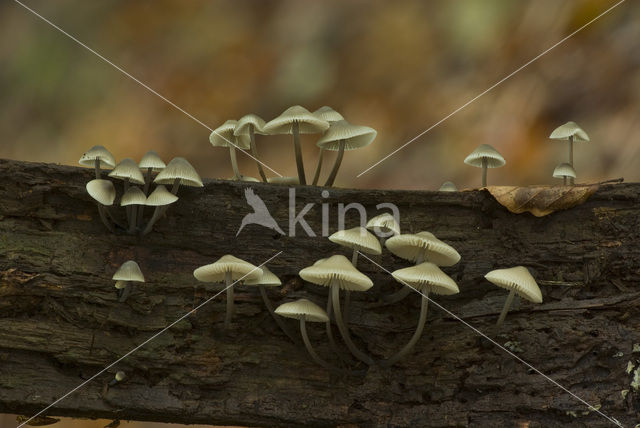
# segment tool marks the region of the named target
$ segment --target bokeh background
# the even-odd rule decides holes
[[[521,185],[559,182],[550,177],[556,164],[567,160],[567,144],[547,140],[552,129],[571,119],[587,130],[592,142],[576,144],[575,163],[581,183],[624,177],[626,181],[640,181],[640,2],[627,1],[361,177],[357,175],[616,3],[602,0],[457,0],[427,1],[339,0],[317,1],[291,0],[139,0],[133,1],[23,0],[26,4],[212,128],[252,111],[269,121],[291,105],[300,104],[312,110],[327,104],[342,113],[349,122],[375,127],[379,137],[368,147],[346,154],[337,182],[338,186],[367,188],[436,189],[447,179],[462,188],[480,185],[480,171],[462,164],[465,156],[481,143],[493,144],[507,159],[507,167],[489,172],[489,184]],[[84,150],[98,143],[107,146],[118,159],[129,156],[137,160],[149,149],[156,149],[167,161],[174,156],[186,156],[204,177],[231,177],[227,149],[213,148],[208,141],[210,131],[122,74],[14,2],[0,3],[0,157],[75,165]],[[296,175],[290,136],[258,136],[258,144],[265,162],[283,175]],[[317,135],[303,138],[308,176],[314,171]],[[242,173],[258,176],[253,160],[239,154]]]

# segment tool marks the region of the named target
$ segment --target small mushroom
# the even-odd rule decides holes
[[[321,119],[322,119],[330,123],[339,121],[345,119],[342,115],[330,107],[324,105],[312,113]],[[312,185],[317,185],[322,166],[324,153],[324,148],[320,148],[317,165],[315,171],[313,180]]]
[[[119,162],[115,167],[108,175],[113,178],[121,179],[124,183],[124,194],[128,191],[130,183],[141,185],[144,185],[144,178],[136,162],[130,158],[126,158]],[[129,223],[132,215],[132,209],[127,206],[126,211],[127,219]]]
[[[160,217],[160,211],[159,207],[165,207],[177,201],[178,197],[172,193],[168,191],[164,185],[158,185],[154,191],[147,197],[145,205],[148,206],[152,206],[156,207],[154,213],[149,222],[142,233],[144,235],[150,231],[155,223]]]
[[[393,236],[400,234],[400,227],[395,217],[389,213],[385,213],[374,217],[369,220],[366,225],[366,229],[373,230],[380,240],[380,244],[383,245],[388,237]]]
[[[482,168],[482,187],[487,187],[487,168],[496,168],[504,166],[507,163],[497,150],[490,145],[486,144],[481,144],[470,154],[465,158],[464,163],[475,167]]]
[[[86,189],[88,193],[97,203],[100,217],[103,223],[112,233],[115,232],[113,226],[107,217],[107,215],[111,218],[113,222],[117,224],[115,219],[107,207],[113,205],[116,195],[115,187],[111,181],[103,179],[94,179],[86,184]]]
[[[123,371],[118,371],[115,375],[113,379],[109,382],[109,386],[113,386],[117,384],[118,383],[122,382],[127,379],[127,376],[125,372]]]
[[[262,276],[263,270],[250,263],[231,255],[224,255],[214,263],[202,266],[194,270],[193,275],[198,281],[205,282],[214,282],[212,283],[224,282],[226,288],[227,300],[225,322],[225,330],[230,326],[234,311],[234,285],[233,281],[248,280],[257,280]]]
[[[543,303],[542,294],[535,280],[526,267],[522,266],[518,266],[511,268],[494,270],[486,274],[485,278],[492,283],[502,288],[511,290],[505,302],[503,309],[497,322],[497,326],[502,325],[516,293],[523,298],[535,303]]]
[[[133,205],[134,206],[132,210],[131,217],[129,221],[129,226],[128,233],[133,234],[135,230],[137,224],[137,220],[136,216],[138,211],[137,208],[146,204],[147,198],[144,193],[140,188],[136,186],[131,186],[124,194],[121,199],[120,205],[128,207]]]
[[[246,150],[250,149],[250,138],[248,133],[234,135],[235,130],[238,122],[234,120],[227,120],[226,122],[211,133],[209,139],[213,147],[225,147],[229,148],[231,164],[234,173],[233,180],[239,180],[243,181],[244,177],[240,174],[237,162],[237,158],[236,149]]]
[[[445,181],[441,186],[438,191],[445,192],[456,192],[459,190],[458,189],[454,183],[450,181]]]
[[[83,154],[79,161],[81,165],[95,168],[95,179],[101,179],[100,172],[101,168],[113,168],[115,165],[115,159],[113,156],[104,146],[96,145]]]
[[[113,276],[112,279],[116,281],[115,288],[118,289],[119,302],[125,302],[132,290],[132,286],[129,282],[146,282],[137,262],[130,260],[123,263]]]
[[[145,180],[143,191],[145,196],[149,196],[149,191],[152,180],[152,173],[154,172],[158,173],[167,166],[155,151],[150,150],[142,158],[138,165],[141,170],[145,172],[144,176]],[[141,226],[144,213],[144,205],[141,205],[138,209],[137,218],[138,216],[138,226]]]
[[[574,168],[570,164],[566,163],[560,163],[555,169],[553,173],[553,178],[563,178],[563,185],[567,185],[568,178],[575,179],[576,175]]]
[[[255,140],[255,134],[260,134],[265,135],[263,128],[266,124],[264,120],[255,114],[247,114],[238,120],[233,133],[237,137],[244,134],[249,135],[251,152],[256,162],[260,177],[261,177],[263,182],[267,182],[267,178],[260,162],[257,147]]]
[[[555,140],[569,141],[569,165],[574,166],[573,159],[573,142],[586,142],[590,141],[589,137],[586,132],[579,127],[575,122],[570,121],[555,129],[548,138]],[[570,182],[570,184],[574,184],[573,177]]]

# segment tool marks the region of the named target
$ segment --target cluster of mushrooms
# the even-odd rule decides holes
[[[426,323],[429,294],[451,295],[460,292],[455,281],[442,271],[440,267],[454,266],[461,258],[453,247],[440,240],[430,232],[424,231],[414,234],[402,234],[395,218],[389,214],[383,214],[371,219],[366,226],[337,231],[328,238],[333,242],[350,250],[351,260],[340,254],[321,259],[299,271],[299,276],[308,283],[330,288],[325,309],[307,298],[281,304],[275,311],[264,287],[280,286],[282,281],[265,266],[259,267],[231,255],[225,255],[214,263],[199,267],[193,273],[198,281],[210,283],[224,283],[227,292],[225,328],[229,327],[234,313],[234,287],[238,285],[255,286],[259,288],[266,307],[285,334],[295,342],[299,342],[292,330],[280,317],[298,319],[301,339],[312,359],[324,368],[340,374],[361,374],[362,371],[341,368],[320,357],[311,343],[307,330],[307,322],[324,323],[328,340],[334,354],[345,363],[351,363],[350,359],[340,351],[334,336],[332,323],[336,325],[343,341],[354,358],[368,365],[391,366],[409,354],[421,336]],[[351,292],[365,292],[373,286],[372,280],[357,269],[359,254],[381,255],[383,245],[396,256],[415,264],[392,272],[393,278],[403,285],[402,289],[382,299],[385,304],[397,303],[415,291],[421,295],[421,309],[416,329],[409,341],[397,352],[386,360],[376,361],[356,346],[349,333],[349,305]],[[494,270],[486,274],[485,278],[492,283],[510,291],[497,323],[501,326],[516,294],[532,302],[542,303],[542,294],[535,280],[524,266],[516,266],[511,268]],[[341,293],[345,302],[341,304]]]
[[[231,163],[234,175],[229,179],[234,180],[294,185],[307,185],[299,134],[322,134],[317,143],[319,150],[317,165],[311,184],[318,185],[325,151],[337,151],[337,156],[332,169],[325,182],[324,186],[332,186],[337,175],[345,151],[352,150],[368,145],[375,139],[377,132],[370,127],[350,124],[341,114],[326,105],[313,112],[301,106],[292,106],[284,111],[281,115],[268,122],[254,114],[248,114],[237,120],[228,120],[209,135],[212,146],[229,148]],[[259,157],[255,135],[271,135],[292,134],[294,150],[298,177],[267,177]],[[236,150],[250,150],[250,155],[256,162],[261,180],[241,174],[238,168]]]
[[[95,178],[87,183],[86,188],[89,195],[96,201],[100,217],[104,225],[113,233],[119,228],[130,234],[147,234],[152,230],[153,226],[164,214],[170,205],[178,200],[177,192],[180,186],[203,187],[202,181],[195,169],[187,160],[181,157],[173,158],[167,166],[156,152],[149,150],[137,164],[132,158],[126,158],[116,164],[114,156],[104,146],[96,145],[83,154],[79,161],[81,165],[95,168]],[[127,225],[123,224],[112,210],[118,194],[112,181],[101,178],[101,169],[112,169],[107,176],[123,181],[123,186],[118,205],[125,207]],[[144,206],[151,206],[155,208],[150,218],[144,223]],[[166,189],[165,185],[172,185],[171,190]],[[152,192],[151,188],[152,182],[156,185]]]

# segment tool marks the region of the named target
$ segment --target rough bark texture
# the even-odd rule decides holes
[[[308,237],[299,226],[295,238],[250,224],[235,237],[243,216],[251,211],[244,198],[245,183],[209,180],[204,189],[180,188],[178,201],[157,224],[153,232],[143,238],[107,232],[83,186],[93,177],[90,169],[0,160],[0,412],[34,414],[194,307],[195,288],[197,304],[221,289],[219,285],[196,283],[192,270],[230,252],[257,265],[282,251],[268,266],[284,280],[286,286],[268,291],[275,304],[305,296],[324,306],[327,290],[301,282],[295,274],[318,259],[336,253],[350,254],[321,237]],[[390,369],[370,368],[363,377],[335,377],[312,362],[301,344],[292,344],[269,316],[256,289],[236,287],[236,316],[229,332],[222,329],[225,307],[223,294],[51,409],[47,414],[191,423],[291,426],[301,425],[334,426],[343,424],[446,427],[453,426],[614,426],[608,421],[432,304],[425,332],[412,355]],[[429,230],[458,249],[463,258],[458,265],[444,269],[459,283],[460,295],[432,298],[581,397],[628,427],[637,423],[640,407],[639,392],[630,387],[633,375],[626,372],[628,362],[640,360],[640,352],[632,353],[634,343],[640,343],[640,184],[603,185],[585,204],[541,218],[511,214],[484,191],[451,192],[370,191],[331,189],[325,198],[318,187],[296,187],[297,212],[308,203],[315,203],[305,218],[315,232],[321,234],[322,203],[326,204],[332,231],[337,229],[338,203],[360,202],[370,217],[382,212],[375,205],[387,201],[400,207],[402,232]],[[409,339],[418,319],[420,299],[416,294],[393,306],[376,306],[376,299],[399,288],[390,276],[362,257],[358,267],[376,282],[368,293],[352,293],[350,321],[355,342],[378,360],[391,355]],[[485,281],[483,275],[494,268],[527,265],[541,286],[545,303],[538,305],[517,301],[501,329],[494,326],[507,293]],[[138,261],[148,281],[135,287],[129,300],[119,304],[111,277],[119,265],[130,258]],[[288,187],[251,183],[282,228],[287,231],[289,191]],[[325,359],[340,364],[330,351],[323,325],[309,325],[312,341]],[[409,264],[386,251],[374,260],[391,271]],[[129,380],[102,392],[117,369],[127,371]],[[347,228],[358,224],[357,210],[347,211]]]

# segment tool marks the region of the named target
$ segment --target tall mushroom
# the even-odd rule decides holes
[[[112,279],[116,281],[115,288],[119,290],[119,301],[123,302],[126,300],[132,289],[130,282],[146,282],[138,264],[134,260],[130,260],[123,263],[112,277]]]
[[[115,230],[107,217],[107,213],[112,220],[112,221],[122,227],[115,219],[108,209],[109,206],[113,205],[116,197],[116,191],[112,182],[104,179],[94,179],[86,184],[86,189],[88,193],[97,203],[100,217],[104,225],[113,233]]]
[[[567,185],[568,178],[572,179],[576,179],[576,173],[574,169],[570,164],[566,163],[560,163],[555,169],[553,173],[553,178],[563,178],[563,185]]]
[[[475,167],[482,168],[482,187],[487,187],[487,168],[496,168],[504,166],[507,163],[500,153],[490,145],[486,144],[481,144],[470,154],[465,158],[464,163]]]
[[[96,145],[91,148],[80,157],[79,164],[85,166],[95,168],[95,179],[99,179],[101,178],[100,174],[101,168],[113,168],[115,165],[115,159],[113,156],[104,146]]]
[[[543,303],[542,294],[535,280],[526,267],[522,266],[517,266],[512,268],[494,270],[486,274],[485,278],[492,283],[500,287],[510,290],[509,294],[505,302],[503,309],[497,322],[497,326],[501,326],[505,318],[512,303],[513,299],[516,294],[534,303]]]
[[[265,135],[263,128],[265,125],[265,120],[254,114],[247,114],[237,121],[233,134],[236,137],[247,134],[249,138],[251,152],[256,162],[260,177],[261,177],[263,182],[267,182],[267,178],[266,176],[259,158],[257,146],[255,140],[255,134],[260,134]]]
[[[306,185],[306,181],[299,134],[311,134],[320,133],[324,131],[329,127],[329,123],[313,114],[301,106],[297,105],[288,108],[279,116],[265,124],[263,131],[271,135],[286,134],[292,134],[299,181],[301,185]]]
[[[312,113],[322,119],[330,123],[342,120],[345,118],[339,113],[330,107],[328,106],[323,106]],[[317,185],[319,178],[322,166],[324,153],[324,148],[321,147],[319,153],[317,164],[313,179],[312,185]]]
[[[152,173],[154,172],[158,173],[167,166],[155,151],[150,150],[142,158],[138,165],[139,167],[144,173],[145,182],[143,190],[145,196],[149,196],[149,191],[152,180]],[[137,215],[138,219],[138,226],[141,226],[144,213],[144,205],[141,205],[138,209]]]
[[[244,180],[243,176],[240,172],[238,167],[236,149],[246,150],[250,149],[250,141],[248,133],[241,134],[236,136],[234,133],[238,122],[234,120],[227,120],[226,122],[211,133],[209,139],[213,147],[225,147],[229,148],[230,158],[233,171],[233,180]]]
[[[113,178],[121,179],[124,183],[124,193],[126,193],[129,188],[130,183],[140,185],[144,185],[144,178],[136,162],[130,158],[125,158],[117,164],[113,170],[108,175]],[[126,214],[128,222],[130,222],[132,211],[131,207],[126,207]]]
[[[146,205],[147,198],[144,193],[140,188],[136,186],[132,186],[124,193],[121,199],[120,205],[126,207],[133,206],[133,209],[131,211],[131,216],[129,220],[129,226],[128,233],[133,234],[135,231],[137,223],[137,219],[136,217],[139,207]]]
[[[548,138],[555,140],[569,141],[569,165],[574,166],[573,159],[573,142],[586,142],[590,141],[589,137],[586,132],[579,127],[575,122],[570,121],[555,129]],[[574,184],[573,178],[571,179],[569,184]]]
[[[224,255],[214,263],[202,266],[194,270],[193,274],[197,281],[218,283],[223,282],[226,288],[227,301],[226,306],[226,313],[224,325],[226,330],[229,327],[234,313],[234,288],[233,281],[259,279],[264,272],[259,268],[250,263],[231,255]]]
[[[388,237],[398,235],[400,234],[400,227],[395,217],[387,212],[383,214],[379,215],[372,218],[366,223],[366,228],[373,231],[378,236],[380,240],[380,244],[383,245]]]
[[[165,208],[169,205],[177,201],[179,197],[168,191],[164,185],[158,185],[155,189],[146,199],[145,205],[155,207],[154,213],[144,229],[142,233],[144,235],[150,231],[155,223],[160,217],[161,208]]]

